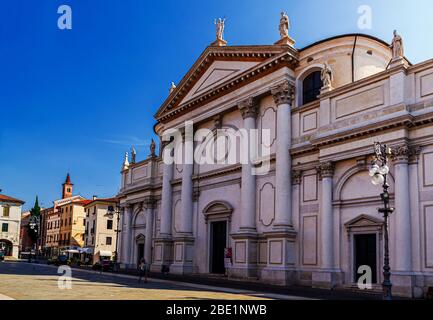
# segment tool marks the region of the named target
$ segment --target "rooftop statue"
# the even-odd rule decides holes
[[[394,36],[390,48],[391,46],[392,52],[392,56],[393,60],[395,60],[400,59],[404,57],[404,49],[403,40],[401,36],[399,35],[398,34],[396,30],[394,30]]]
[[[286,13],[285,12],[281,12],[281,15],[279,27],[280,36],[282,39],[287,37],[289,36],[288,31],[289,33],[290,24],[289,19]]]

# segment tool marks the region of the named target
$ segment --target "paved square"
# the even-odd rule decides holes
[[[247,300],[267,299],[263,294],[247,291],[243,292],[238,290],[217,288],[199,285],[184,285],[171,281],[151,279],[146,283],[138,283],[137,278],[132,276],[116,276],[89,271],[72,269],[72,289],[59,289],[58,284],[59,275],[57,273],[57,267],[33,264],[22,262],[1,262],[0,267],[0,299],[7,299],[54,300],[137,300],[208,299]],[[222,293],[220,290],[231,291]]]

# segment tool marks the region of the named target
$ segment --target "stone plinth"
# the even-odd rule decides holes
[[[341,284],[343,279],[343,275],[340,271],[334,270],[321,270],[319,271],[314,271],[312,274],[312,287],[315,288],[332,289]]]
[[[284,37],[279,40],[274,44],[279,45],[287,45],[293,47],[294,47],[295,42],[296,41],[289,36],[285,36],[287,37]]]
[[[210,46],[225,46],[227,45],[227,41],[226,41],[222,39],[218,39],[210,44],[212,45]]]
[[[194,237],[188,235],[183,236],[178,236],[173,238],[173,262],[170,268],[170,272],[176,274],[190,274],[194,272],[193,260],[194,244]]]
[[[154,241],[153,260],[150,268],[152,272],[161,272],[161,268],[163,265],[170,266],[173,260],[173,242],[170,238],[166,237],[159,238],[155,238]]]
[[[261,279],[273,284],[282,285],[293,285],[296,281],[297,277],[296,264],[296,251],[295,242],[297,234],[293,228],[289,228],[283,231],[282,230],[265,233],[264,235],[267,240],[267,266],[261,270]]]
[[[227,269],[227,273],[229,277],[234,278],[241,278],[245,279],[252,278],[257,278],[258,274],[257,272],[258,268],[257,263],[257,247],[258,241],[257,234],[253,232],[239,232],[239,233],[231,235],[233,240],[233,263],[231,267]]]

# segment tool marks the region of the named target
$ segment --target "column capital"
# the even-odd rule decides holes
[[[320,179],[322,179],[326,177],[330,177],[332,178],[334,174],[335,165],[333,162],[329,161],[327,162],[323,162],[319,164],[316,168],[319,174]]]
[[[396,164],[403,163],[407,163],[414,164],[418,163],[422,148],[421,146],[411,146],[405,143],[400,145],[399,145],[392,150],[392,159]]]
[[[408,163],[410,155],[411,155],[411,150],[410,146],[406,143],[402,143],[392,149],[392,155],[391,157],[393,161],[397,164],[404,163]]]
[[[414,146],[410,148],[409,163],[410,164],[417,164],[419,160],[421,154],[422,148],[421,146]]]
[[[156,197],[152,196],[149,196],[144,199],[143,203],[145,207],[145,208],[150,209],[154,209],[156,206]]]
[[[252,97],[249,98],[238,103],[238,108],[240,109],[243,119],[249,118],[253,118],[256,119],[258,114],[258,107],[256,99]]]
[[[300,170],[292,170],[292,185],[300,185],[302,180],[302,171]]]
[[[287,104],[292,105],[294,98],[294,86],[288,81],[283,81],[285,82],[279,84],[271,89],[271,93],[275,102],[276,105],[278,106],[283,104]]]

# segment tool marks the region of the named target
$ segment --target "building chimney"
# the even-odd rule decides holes
[[[94,201],[95,200],[97,199],[97,195],[93,195],[92,197]]]

